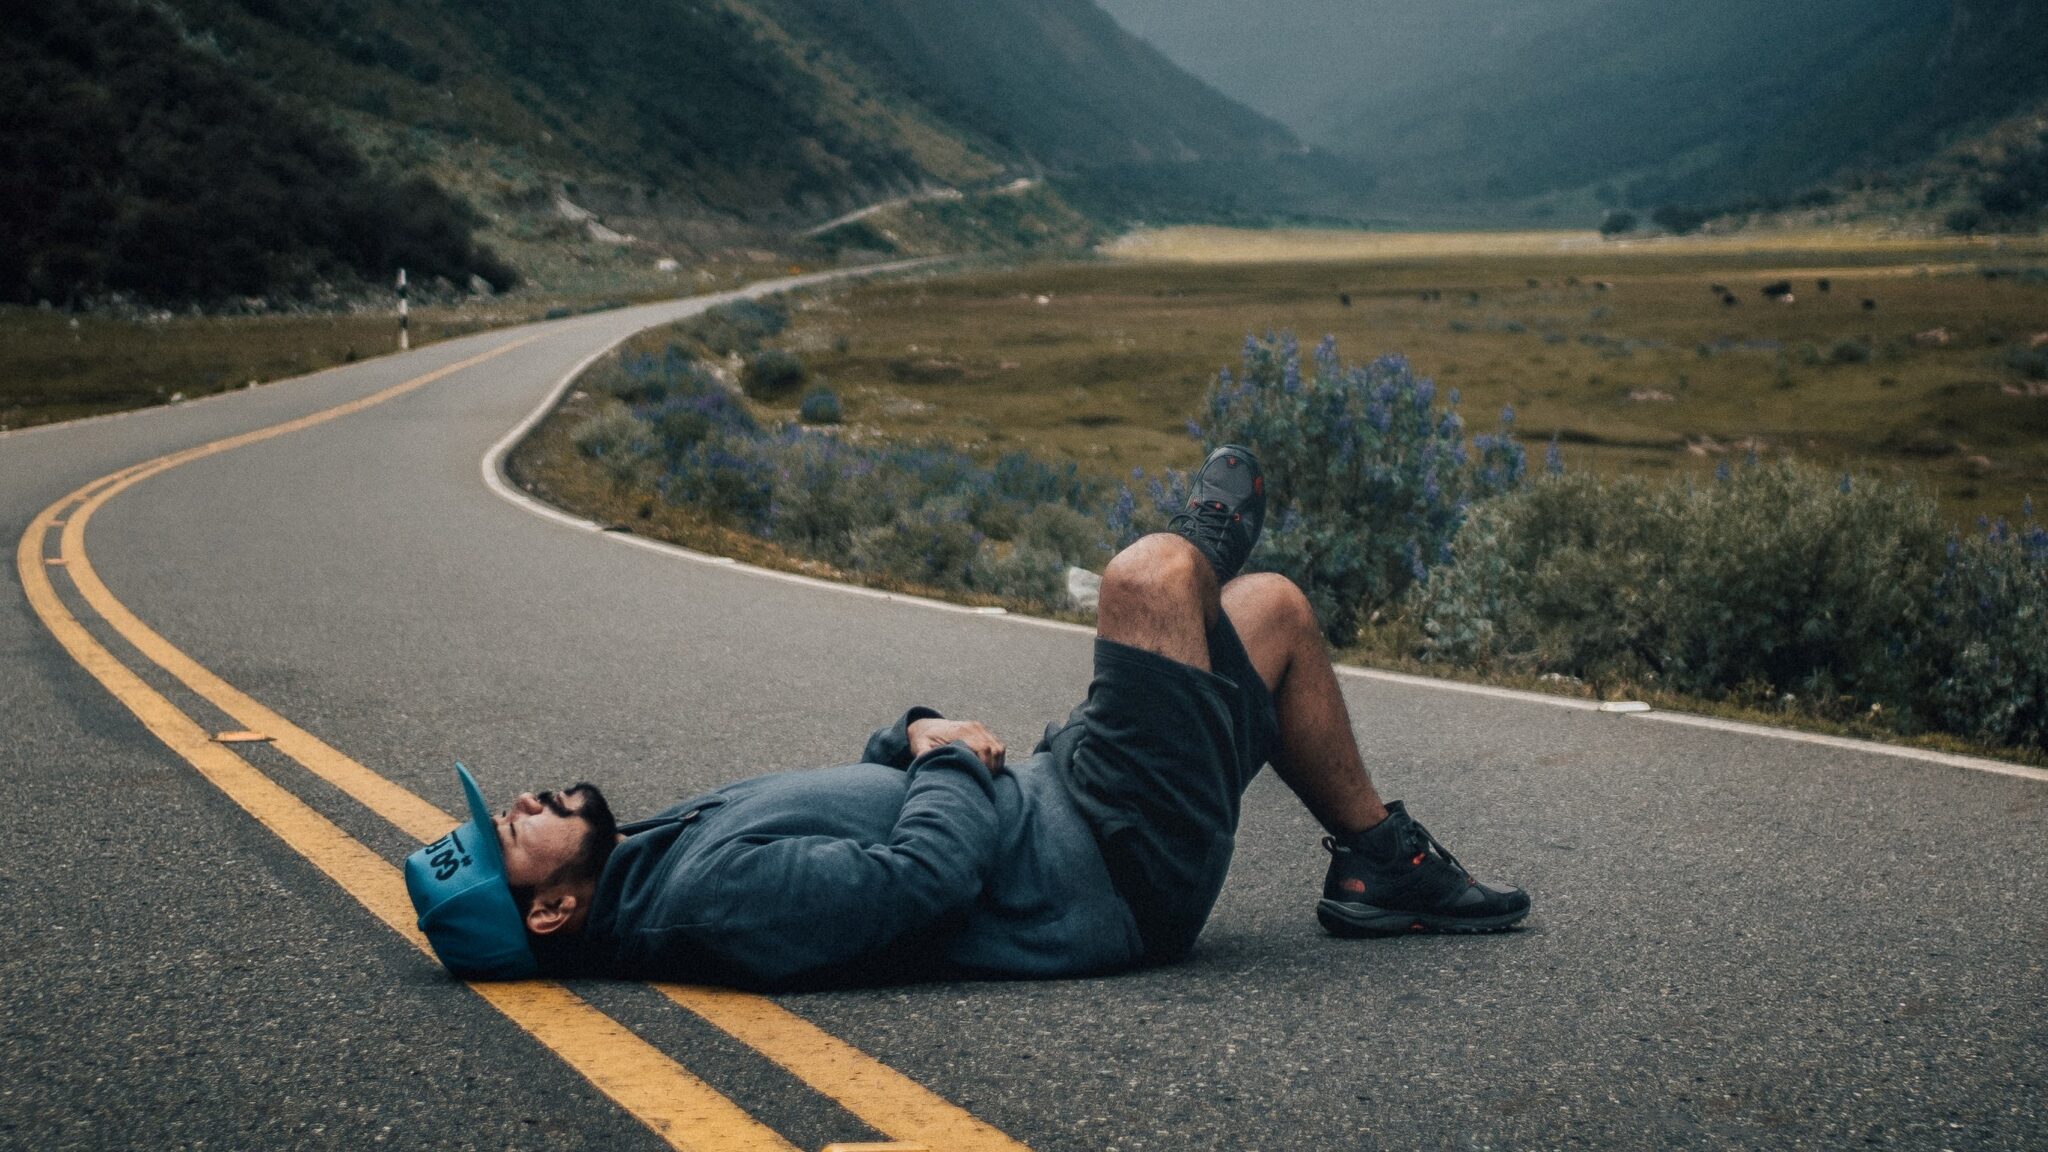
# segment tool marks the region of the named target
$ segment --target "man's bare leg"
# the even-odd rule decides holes
[[[1325,842],[1332,858],[1316,913],[1325,930],[1343,937],[1402,935],[1414,932],[1493,932],[1511,928],[1529,914],[1530,900],[1519,888],[1478,882],[1403,810],[1397,818],[1380,799],[1362,763],[1339,687],[1311,606],[1297,587],[1277,574],[1253,574],[1230,581],[1221,591],[1220,600],[1257,670],[1274,695],[1281,747],[1273,759],[1276,771],[1332,836]]]
[[[1221,609],[1216,575],[1210,564],[1193,545],[1179,536],[1161,533],[1143,537],[1115,556],[1105,569],[1098,599],[1097,634],[1103,638],[1163,655],[1181,663],[1208,671],[1207,628]]]
[[[1207,631],[1218,610],[1226,612],[1253,662],[1274,697],[1282,747],[1273,767],[1325,829],[1339,836],[1373,827],[1388,815],[1364,766],[1351,729],[1348,714],[1310,605],[1296,586],[1277,574],[1239,576],[1219,591],[1212,567],[1191,544],[1176,535],[1156,534],[1140,539],[1113,559],[1105,571],[1098,606],[1098,636],[1157,653],[1181,663],[1208,670]]]
[[[1314,612],[1298,587],[1274,574],[1243,575],[1218,588],[1215,570],[1193,545],[1176,535],[1146,536],[1112,560],[1104,574],[1098,610],[1098,636],[1208,670],[1207,629],[1218,611],[1226,612],[1251,661],[1274,698],[1280,746],[1273,760],[1276,772],[1332,836],[1324,842],[1332,856],[1316,915],[1325,930],[1342,937],[1404,935],[1414,932],[1493,932],[1511,928],[1529,914],[1529,896],[1517,888],[1478,882],[1404,811],[1397,816],[1382,802],[1364,766]]]
[[[1221,590],[1220,602],[1275,701],[1281,746],[1272,764],[1276,772],[1328,832],[1340,837],[1374,827],[1388,814],[1362,761],[1343,698],[1314,611],[1298,587],[1284,577],[1263,572],[1237,577]]]

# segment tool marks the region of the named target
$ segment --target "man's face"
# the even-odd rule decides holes
[[[493,818],[504,860],[507,882],[514,890],[535,889],[576,856],[591,826],[579,814],[586,799],[582,791],[550,791],[521,793],[505,812]]]

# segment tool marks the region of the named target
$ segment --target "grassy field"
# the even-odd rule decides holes
[[[302,374],[397,350],[395,304],[391,310],[206,316],[161,312],[139,318],[14,307],[0,308],[0,431],[187,399]],[[532,260],[547,280],[497,299],[480,299],[460,306],[415,308],[410,318],[414,347],[473,332],[605,307],[717,290],[789,272],[789,265],[765,252],[754,258],[688,267],[672,273],[657,272],[642,252],[550,250],[547,261]]]
[[[1234,366],[1245,334],[1290,329],[1307,342],[1332,333],[1347,360],[1397,353],[1462,396],[1468,423],[1482,430],[1510,403],[1532,448],[1556,433],[1569,467],[1663,475],[1757,452],[1908,475],[1932,487],[1956,516],[2015,515],[2024,496],[2048,493],[2048,383],[2037,378],[2048,358],[2048,244],[1783,233],[1610,244],[1580,233],[1441,234],[1252,233],[1191,229],[1139,234],[1111,247],[1113,259],[857,287],[806,302],[780,340],[841,395],[852,433],[936,438],[990,454],[1024,448],[1104,474],[1194,464],[1199,453],[1185,431],[1217,369]],[[1765,298],[1762,287],[1792,280],[1792,303]],[[1727,306],[1710,286],[1724,285],[1738,302]]]

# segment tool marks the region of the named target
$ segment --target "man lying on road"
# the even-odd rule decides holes
[[[1064,977],[1174,960],[1190,951],[1226,878],[1244,789],[1268,762],[1327,830],[1331,861],[1316,915],[1337,936],[1503,931],[1529,914],[1525,892],[1477,881],[1397,802],[1383,805],[1364,767],[1313,611],[1298,588],[1277,574],[1237,575],[1258,537],[1264,514],[1263,480],[1250,452],[1226,445],[1196,473],[1189,510],[1113,558],[1102,577],[1093,677],[1086,700],[1019,765],[985,726],[916,708],[870,738],[858,765],[766,775],[719,788],[642,822],[618,826],[599,790],[588,784],[523,796],[493,816],[466,771],[460,774],[474,820],[409,858],[405,877],[423,929],[451,973],[480,978],[600,974],[762,987],[936,975]]]

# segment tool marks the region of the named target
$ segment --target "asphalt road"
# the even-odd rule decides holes
[[[1536,902],[1528,930],[1496,937],[1334,941],[1311,916],[1324,858],[1316,831],[1270,774],[1253,787],[1232,878],[1193,959],[1176,967],[1084,982],[943,984],[780,997],[775,1002],[1034,1149],[1710,1147],[2038,1148],[2048,1141],[2046,783],[1894,757],[1352,677],[1345,682],[1360,739],[1381,782],[1478,873],[1526,885]],[[537,517],[487,489],[478,462],[573,366],[610,341],[689,306],[678,303],[489,334],[175,409],[0,436],[0,524],[15,541],[47,505],[95,478],[164,453],[323,410],[540,331],[533,343],[353,414],[190,462],[120,492],[90,519],[90,561],[115,598],[192,659],[381,776],[452,812],[461,806],[447,765],[462,758],[495,796],[576,778],[599,780],[628,816],[744,774],[853,759],[869,729],[916,702],[987,722],[1022,747],[1084,688],[1090,648],[1080,633],[822,589],[682,560]],[[583,1079],[549,1046],[457,982],[160,741],[52,638],[12,570],[0,597],[1,885],[12,912],[0,953],[0,1146],[664,1148],[664,1138]],[[799,1148],[885,1136],[772,1060],[642,985],[593,982],[572,989]],[[269,746],[247,760],[384,860],[397,863],[417,842]],[[111,633],[52,566],[58,592],[113,655],[209,731],[237,726]]]

